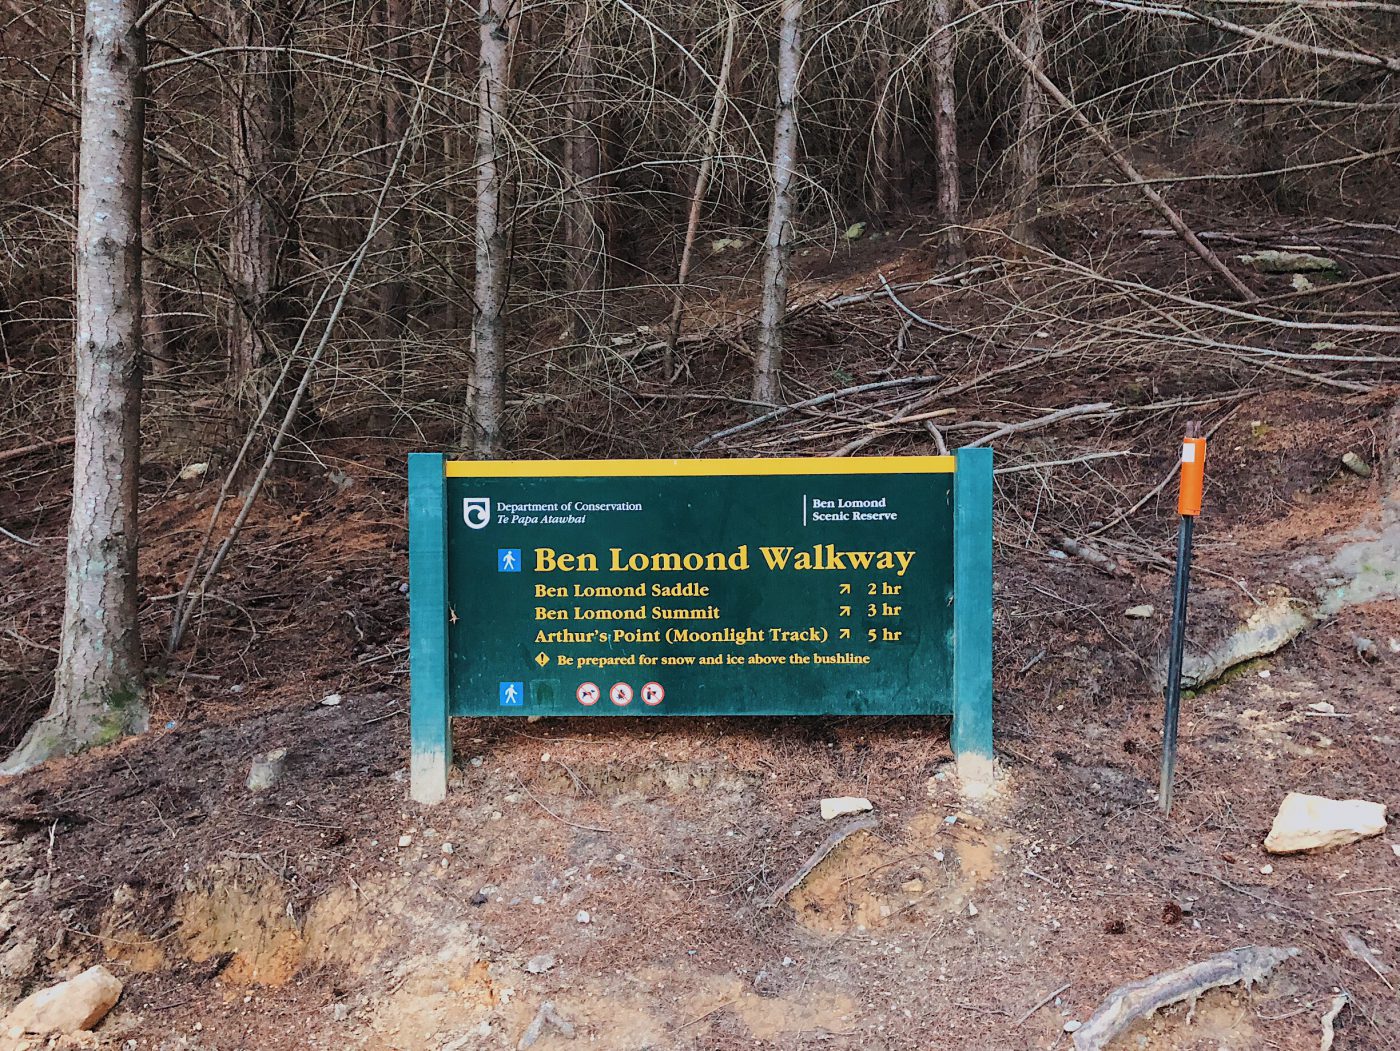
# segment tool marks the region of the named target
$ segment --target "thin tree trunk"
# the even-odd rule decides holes
[[[294,171],[293,72],[289,53],[268,48],[290,48],[296,30],[287,0],[229,0],[227,10],[230,46],[249,49],[237,53],[230,97],[231,147],[229,153],[232,175],[228,269],[234,300],[228,329],[230,377],[236,387],[241,386],[255,370],[275,356],[274,339],[291,335],[297,326],[297,308],[290,288],[301,245],[292,192]]]
[[[965,259],[961,227],[961,212],[957,115],[956,110],[954,15],[952,0],[931,0],[932,36],[929,53],[933,103],[935,194],[936,213],[941,226],[938,239],[942,266],[956,266]]]
[[[690,272],[701,212],[708,188],[723,119],[727,106],[727,87],[732,66],[738,15],[731,6],[728,16],[724,48],[714,101],[702,149],[702,156],[692,192],[663,360],[663,370],[668,380],[675,377],[674,350],[680,335],[685,286]]]
[[[408,292],[404,274],[404,246],[407,239],[403,211],[405,204],[401,181],[391,187],[386,207],[387,216],[376,245],[377,269],[387,274],[377,287],[380,335],[386,343],[400,339],[408,321]],[[392,73],[407,74],[409,51],[406,39],[409,23],[409,0],[385,0],[384,36],[386,65]],[[404,84],[393,76],[384,79],[382,153],[386,169],[406,132],[407,112]]]
[[[1013,237],[1025,245],[1039,242],[1033,224],[1037,211],[1036,198],[1039,190],[1041,158],[1045,133],[1046,106],[1044,96],[1034,74],[1023,70],[1016,141],[1013,147],[1011,161]],[[1037,70],[1041,67],[1044,42],[1042,0],[1025,0],[1021,7],[1020,45],[1032,68]]]
[[[86,7],[75,258],[75,432],[73,496],[67,553],[65,606],[54,695],[48,714],[34,725],[2,769],[7,774],[29,768],[54,755],[67,754],[146,727],[137,591],[137,486],[139,469],[142,311],[141,288],[141,239],[144,37],[135,27],[140,0],[88,0]]]
[[[154,375],[162,376],[170,372],[173,364],[167,331],[164,299],[158,254],[162,247],[159,225],[160,194],[159,172],[155,150],[144,150],[145,166],[142,190],[141,222],[144,250],[142,260],[143,335],[143,353]]]
[[[461,103],[455,98],[444,98],[441,102],[449,117],[442,129],[442,146],[444,178],[443,212],[446,218],[447,234],[442,250],[448,286],[444,323],[449,332],[456,334],[463,328],[468,314],[464,309],[465,269],[463,263],[462,238],[459,232],[461,219],[465,210],[459,180],[464,175],[463,162],[469,155],[466,145],[468,122],[464,117]],[[456,91],[458,85],[471,83],[476,77],[475,59],[465,46],[457,44],[455,56],[444,59],[442,63],[443,87]],[[466,23],[454,19],[454,39],[466,34]]]
[[[772,193],[765,247],[765,259],[753,391],[754,400],[768,404],[777,403],[781,396],[782,358],[783,349],[781,325],[786,311],[798,142],[797,100],[799,83],[802,0],[783,0],[779,41],[777,109],[772,160]]]
[[[569,288],[575,294],[574,325],[576,339],[589,338],[602,311],[603,268],[607,249],[607,234],[600,207],[601,150],[596,96],[595,67],[590,0],[574,0],[569,9],[566,37],[572,48],[568,72],[569,128],[565,143],[565,171],[569,183],[565,207],[565,235],[569,258]]]
[[[480,46],[478,83],[476,166],[477,170],[475,308],[473,327],[474,360],[469,393],[467,434],[463,437],[478,459],[491,459],[501,455],[505,348],[504,318],[507,282],[507,220],[505,204],[505,168],[508,145],[506,129],[510,50],[507,0],[480,0],[479,17]]]
[[[898,17],[898,7],[882,8],[876,12],[872,35],[878,42],[878,55],[874,81],[874,94],[871,130],[871,204],[876,213],[886,212],[893,203],[895,183],[899,178],[903,162],[899,154],[899,103],[891,75],[894,66],[903,66],[892,52],[897,36],[890,31],[890,23]]]

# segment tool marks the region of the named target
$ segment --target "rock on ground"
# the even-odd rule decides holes
[[[869,799],[861,797],[834,797],[821,799],[820,808],[822,820],[832,820],[839,817],[860,813],[873,810],[873,806]]]
[[[1383,804],[1358,799],[1342,800],[1291,792],[1283,800],[1264,845],[1270,853],[1283,854],[1332,848],[1383,833],[1386,823],[1386,810]]]
[[[16,1036],[27,1033],[41,1035],[74,1033],[91,1029],[101,1021],[118,1001],[124,985],[102,965],[96,965],[69,980],[35,993],[20,1002],[0,1024],[0,1030]]]
[[[258,792],[265,791],[273,786],[282,775],[288,755],[288,748],[279,748],[254,757],[245,786],[251,791]]]

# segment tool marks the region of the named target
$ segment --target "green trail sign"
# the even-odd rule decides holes
[[[445,795],[453,716],[954,715],[953,744],[960,758],[991,759],[992,455],[986,448],[935,457],[602,461],[449,461],[437,453],[409,457],[412,788],[414,799],[433,803]]]

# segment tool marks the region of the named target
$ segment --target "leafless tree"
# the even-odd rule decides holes
[[[75,432],[72,507],[68,533],[65,605],[55,692],[47,716],[35,723],[2,769],[9,774],[147,726],[137,594],[137,491],[139,471],[142,356],[142,271],[141,256],[145,40],[136,27],[140,0],[88,0],[85,15],[75,258],[74,401]]]
[[[954,0],[931,0],[928,11],[931,19],[929,57],[932,94],[936,212],[942,227],[939,236],[941,263],[946,266],[956,266],[964,260],[958,138],[957,97],[955,74]]]
[[[781,399],[782,367],[782,322],[787,309],[788,269],[791,247],[798,144],[798,119],[797,112],[801,55],[802,0],[782,0],[778,50],[777,107],[771,165],[772,186],[767,233],[764,245],[764,264],[754,372],[753,396],[756,401],[772,404]]]
[[[246,382],[258,367],[275,359],[274,338],[287,339],[294,320],[292,274],[300,249],[292,187],[294,144],[294,75],[289,53],[296,27],[291,0],[227,0],[226,14],[230,44],[235,53],[235,67],[230,80],[229,162],[232,169],[228,271],[234,297],[228,320],[229,368],[235,388]]]
[[[506,169],[509,151],[507,119],[512,21],[509,16],[509,0],[480,0],[476,164],[476,264],[474,294],[473,352],[474,356],[465,441],[479,459],[495,458],[501,454],[504,403],[505,335],[505,305],[508,282],[508,217],[506,213]]]

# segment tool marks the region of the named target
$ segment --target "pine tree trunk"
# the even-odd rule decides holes
[[[1045,133],[1046,103],[1039,83],[1031,72],[1023,70],[1016,141],[1012,149],[1011,168],[1013,228],[1013,238],[1024,244],[1034,244],[1039,241],[1032,224],[1037,213],[1036,198],[1039,189],[1041,158]],[[1021,48],[1035,68],[1040,68],[1044,46],[1042,0],[1027,0],[1022,6],[1022,20],[1020,28]]]
[[[903,66],[903,56],[893,52],[898,37],[891,29],[891,24],[898,18],[899,7],[880,8],[875,15],[875,24],[872,28],[872,38],[878,42],[879,51],[875,73],[871,128],[871,167],[870,180],[872,209],[878,213],[885,213],[894,203],[896,183],[900,181],[903,165],[900,153],[899,122],[899,97],[891,78],[893,69]]]
[[[471,315],[467,307],[466,281],[461,223],[470,208],[460,187],[470,169],[471,155],[467,141],[472,106],[456,97],[442,99],[441,104],[449,116],[442,129],[442,146],[444,177],[444,193],[443,210],[448,231],[442,250],[443,266],[449,281],[444,323],[449,332],[456,333],[465,327]],[[460,8],[465,15],[453,19],[450,39],[456,40],[455,55],[442,61],[441,66],[444,88],[460,94],[460,85],[472,84],[477,78],[476,55],[465,44],[468,32],[468,19],[474,20],[474,12]]]
[[[88,0],[86,7],[75,258],[75,407],[74,480],[67,552],[65,607],[54,695],[48,714],[34,725],[3,767],[3,773],[20,772],[54,755],[70,753],[146,727],[137,596],[137,488],[139,468],[142,330],[141,239],[144,39],[134,26],[141,5],[139,0]]]
[[[162,376],[171,371],[173,363],[166,325],[164,295],[161,282],[160,263],[156,255],[162,247],[159,223],[160,196],[159,172],[155,150],[145,150],[145,164],[142,191],[141,226],[144,250],[142,258],[143,336],[143,353],[153,375]]]
[[[232,173],[228,270],[234,301],[228,327],[229,375],[236,389],[261,365],[273,359],[276,341],[294,337],[299,311],[291,287],[300,249],[300,238],[292,196],[295,160],[293,78],[290,54],[266,49],[291,46],[295,30],[289,0],[229,0],[227,8],[229,45],[249,49],[236,53],[229,101],[231,138],[229,156]]]
[[[787,307],[788,265],[790,259],[798,142],[797,133],[797,106],[800,66],[800,45],[802,0],[782,0],[778,61],[778,95],[772,159],[772,193],[766,238],[762,297],[757,335],[753,399],[766,404],[776,404],[781,397],[782,355],[782,323]]]
[[[510,50],[507,0],[480,0],[480,45],[478,83],[476,168],[477,172],[475,306],[473,326],[474,360],[469,395],[467,432],[463,438],[478,459],[492,459],[501,455],[505,348],[504,318],[507,282],[507,219],[505,203],[505,170],[508,145],[506,127]]]
[[[596,96],[593,38],[589,0],[576,0],[570,5],[566,37],[570,44],[568,133],[565,142],[565,169],[568,182],[565,209],[565,236],[569,259],[569,289],[575,294],[574,313],[575,339],[588,339],[602,313],[601,289],[607,246],[606,228],[600,208],[601,151]]]
[[[668,380],[675,378],[676,370],[674,356],[676,344],[680,336],[685,287],[691,268],[702,207],[708,190],[714,158],[727,105],[728,87],[734,52],[737,23],[737,13],[731,8],[728,13],[724,50],[709,122],[707,126],[701,161],[692,192],[663,360],[663,369]]]
[[[386,221],[382,224],[376,246],[377,268],[386,274],[377,287],[380,335],[386,343],[398,340],[406,327],[408,318],[408,297],[405,276],[404,246],[406,242],[405,202],[401,178],[389,188],[385,201]],[[386,170],[407,131],[408,110],[404,83],[395,77],[386,77],[384,81],[381,156]],[[407,76],[409,51],[406,39],[409,23],[409,0],[385,0],[384,41],[386,66],[393,73]]]
[[[931,0],[932,36],[929,53],[933,100],[934,160],[936,187],[936,211],[941,227],[938,237],[941,265],[954,267],[965,259],[961,228],[958,135],[956,108],[954,17],[953,0]]]

